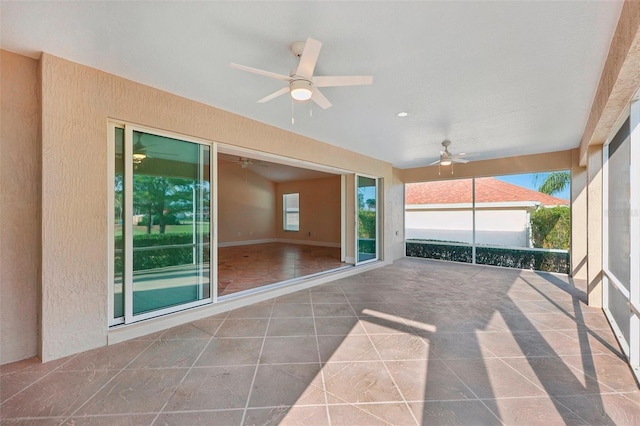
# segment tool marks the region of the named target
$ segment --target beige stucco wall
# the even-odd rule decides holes
[[[38,350],[38,299],[40,279],[40,164],[41,154],[38,61],[2,50],[0,60],[1,85],[0,106],[1,121],[0,142],[0,194],[0,364],[35,356]]]
[[[277,239],[293,240],[302,242],[319,243],[326,243],[339,246],[341,241],[341,176],[277,183],[276,188],[276,217],[275,222]],[[299,193],[300,227],[299,231],[283,231],[283,194]]]
[[[587,280],[587,211],[588,206],[587,201],[587,168],[579,166],[579,149],[575,149],[573,153],[573,158],[571,171],[572,175],[571,186],[571,199],[572,203],[571,218],[571,276],[576,279]]]
[[[405,182],[416,182],[477,177],[493,176],[523,173],[530,173],[571,169],[572,163],[573,150],[568,150],[539,154],[511,157],[489,160],[474,161],[464,164],[454,164],[452,175],[450,167],[444,167],[439,171],[438,165],[434,166],[399,170],[400,178]]]
[[[276,184],[248,169],[241,168],[238,164],[222,163],[218,168],[218,243],[222,244],[271,239],[275,238],[275,216]]]
[[[107,272],[107,202],[109,186],[107,179],[107,119],[112,118],[178,133],[335,167],[390,179],[393,171],[390,164],[260,123],[234,114],[55,57],[46,53],[41,56],[42,82],[42,142],[43,146],[42,229],[43,238],[42,257],[42,359],[49,360],[104,345],[107,341],[107,291],[109,279]],[[384,223],[385,232],[390,232],[390,223]]]

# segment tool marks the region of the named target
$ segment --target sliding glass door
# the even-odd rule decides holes
[[[359,175],[356,175],[356,224],[357,228],[356,237],[356,264],[377,260],[379,256],[378,245],[378,231],[379,227],[378,208],[379,203],[378,196],[378,179]]]
[[[113,125],[115,165],[114,169],[113,216],[113,245],[112,324],[129,323],[210,302],[212,298],[211,247],[211,179],[212,149],[207,144],[175,138],[131,127]]]

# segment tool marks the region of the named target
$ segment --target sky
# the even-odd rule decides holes
[[[538,186],[543,182],[544,182],[545,178],[549,173],[531,173],[527,174],[522,174],[498,176],[495,176],[495,178],[506,182],[537,191]],[[570,188],[566,187],[561,193],[551,194],[554,196],[562,199],[569,200],[570,198]],[[536,182],[536,176],[538,177]]]

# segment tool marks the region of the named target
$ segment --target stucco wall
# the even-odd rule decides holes
[[[1,196],[0,211],[0,364],[35,356],[38,350],[38,300],[40,277],[40,161],[41,157],[39,88],[38,77],[38,61],[2,50],[0,59],[1,81],[0,112],[1,116],[0,151]]]
[[[315,243],[326,243],[339,246],[341,241],[341,176],[334,177],[278,183],[276,187],[276,218],[275,223],[277,238],[281,239]],[[283,194],[299,193],[300,224],[299,231],[283,231]]]
[[[275,238],[275,213],[276,187],[275,183],[259,175],[248,169],[243,169],[237,164],[223,163],[218,169],[218,244],[224,244],[269,239]]]
[[[107,179],[107,119],[112,118],[231,145],[248,148],[390,179],[392,175],[391,164],[307,138],[112,75],[44,53],[41,58],[42,82],[42,143],[43,147],[42,228],[43,239],[42,256],[42,359],[49,360],[104,345],[107,341],[107,291],[109,279],[107,272],[107,201],[109,186]],[[389,232],[390,224],[385,223],[385,232]],[[385,251],[391,251],[385,243]]]
[[[471,244],[473,240],[473,214],[471,210],[408,210],[406,212],[406,239],[428,239],[452,242],[462,242]],[[529,216],[527,209],[477,209],[476,214],[476,243],[481,244],[520,247],[530,247]]]

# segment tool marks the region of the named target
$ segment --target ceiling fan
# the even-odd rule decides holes
[[[254,160],[244,157],[238,157],[238,160],[225,159],[220,159],[223,165],[230,164],[239,164],[242,169],[246,169],[250,167],[248,166],[254,165],[262,167],[269,167],[266,163],[258,160]]]
[[[440,151],[440,156],[439,160],[436,160],[428,165],[433,165],[438,164],[441,166],[448,166],[453,164],[451,163],[467,163],[470,161],[460,158],[461,157],[467,154],[465,153],[452,154],[448,149],[451,144],[451,140],[445,140],[440,144],[444,147],[444,151]]]
[[[154,155],[169,156],[174,157],[178,155],[176,153],[160,152],[152,149],[152,153],[147,152],[148,149],[156,146],[159,144],[145,145],[141,141],[143,134],[139,133],[133,145],[133,164],[140,164],[144,160],[148,158],[154,158]]]
[[[321,92],[318,88],[325,87],[364,85],[370,85],[373,81],[373,76],[314,76],[314,71],[320,51],[322,43],[309,37],[306,41],[294,42],[290,47],[291,52],[300,59],[297,67],[292,69],[289,76],[275,73],[237,64],[231,62],[230,67],[237,69],[289,82],[287,86],[257,101],[262,104],[283,95],[288,92],[293,100],[302,102],[312,100],[322,108],[326,109],[332,106],[330,102]]]

